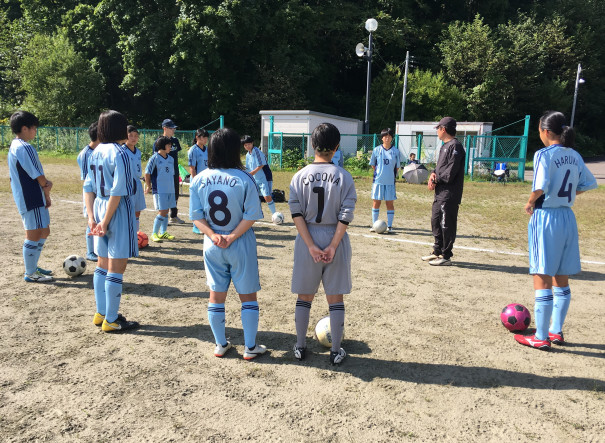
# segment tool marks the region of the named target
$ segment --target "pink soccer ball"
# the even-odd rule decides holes
[[[530,313],[526,307],[517,303],[513,303],[506,306],[501,312],[500,317],[502,324],[510,331],[524,331],[530,325],[531,319]]]

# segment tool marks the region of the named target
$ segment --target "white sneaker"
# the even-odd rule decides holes
[[[51,282],[55,279],[51,276],[42,274],[42,273],[36,271],[35,273],[27,275],[27,273],[24,277],[25,282],[37,282],[35,283],[44,282]]]
[[[342,348],[340,348],[338,352],[332,351],[330,353],[330,361],[332,365],[337,365],[341,363],[345,358],[347,354],[346,355],[346,351]]]
[[[393,228],[391,227],[387,227],[386,233],[391,233],[393,232]]]
[[[246,360],[251,360],[257,357],[258,356],[263,354],[267,351],[266,347],[262,345],[256,344],[256,345],[253,349],[249,349],[246,345],[245,348],[243,358]]]
[[[441,256],[436,259],[429,261],[429,264],[433,266],[451,266],[452,264],[450,260],[451,259],[446,259]]]
[[[184,224],[185,222],[177,216],[175,217],[171,217],[169,220],[170,223],[173,224]]]
[[[232,345],[228,340],[226,346],[222,346],[221,344],[217,344],[215,348],[214,353],[215,356],[220,358],[224,356],[228,350],[232,348]]]
[[[423,261],[428,261],[435,260],[441,257],[439,256],[438,256],[433,253],[429,254],[431,255],[422,256],[421,259]]]
[[[306,357],[306,349],[308,348],[304,347],[300,348],[295,344],[293,349],[295,358],[300,361],[304,360]]]

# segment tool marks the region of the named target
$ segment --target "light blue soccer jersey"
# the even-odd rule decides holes
[[[242,219],[249,220],[256,220],[264,218],[258,196],[256,184],[250,174],[238,169],[206,169],[194,177],[190,186],[190,220],[206,220],[213,230],[223,233],[229,233],[236,228]]]
[[[262,170],[258,172],[254,175],[255,179],[264,177],[264,179],[268,181],[272,181],[272,173],[269,167],[265,156],[258,147],[253,147],[251,151],[246,154],[246,168],[249,173],[258,167],[262,165]]]
[[[174,159],[169,155],[165,158],[156,152],[149,160],[144,173],[151,175],[152,189],[153,194],[164,193],[174,193]]]
[[[77,158],[77,162],[80,168],[81,176],[81,180],[84,181],[89,171],[89,161],[90,157],[94,151],[88,144],[80,152]]]
[[[44,175],[43,169],[36,150],[32,145],[16,137],[11,143],[7,159],[13,197],[18,209],[19,213],[23,214],[30,210],[46,206],[46,202],[43,190],[37,181],[37,177]]]
[[[332,159],[332,163],[338,166],[343,167],[344,167],[344,158],[342,153],[340,149],[337,149]]]
[[[124,144],[124,148],[127,152],[130,158],[131,165],[133,178],[139,182],[142,175],[142,170],[141,159],[142,161],[141,151],[135,146],[133,152]]]
[[[208,167],[208,151],[205,145],[202,150],[196,143],[188,150],[188,165],[193,166],[195,170],[197,175]]]
[[[396,174],[396,170],[400,168],[401,159],[400,158],[400,151],[394,146],[387,150],[382,145],[378,145],[373,149],[369,165],[375,166],[375,170],[372,183],[384,185],[395,185]]]
[[[532,191],[541,190],[545,193],[536,202],[536,208],[550,208],[569,207],[573,206],[576,196],[576,191],[584,191],[595,189],[597,185],[595,178],[586,166],[581,156],[575,150],[556,144],[538,150],[534,156],[534,177]]]
[[[116,143],[102,143],[93,152],[89,161],[89,171],[84,182],[84,192],[93,192],[99,198],[107,199],[111,196],[130,196],[135,194],[137,184],[133,177],[131,164],[128,149]]]

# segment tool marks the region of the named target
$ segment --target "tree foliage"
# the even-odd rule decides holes
[[[366,62],[353,54],[357,42],[369,43],[364,21],[374,16],[380,25],[375,33],[370,121],[372,132],[393,124],[399,119],[403,79],[401,72],[406,51],[412,52],[420,66],[409,74],[406,118],[433,119],[448,113],[462,119],[493,121],[497,127],[530,114],[534,120],[546,109],[558,109],[570,114],[577,63],[582,63],[587,83],[580,88],[575,125],[594,150],[605,150],[605,141],[597,127],[605,115],[605,45],[601,44],[605,28],[605,3],[601,0],[329,0],[270,0],[262,2],[246,0],[34,0],[0,0],[0,111],[5,113],[17,106],[32,104],[33,85],[25,80],[50,63],[39,59],[40,69],[20,60],[31,57],[24,49],[32,39],[65,37],[75,61],[83,70],[72,74],[83,79],[71,80],[97,89],[69,98],[75,100],[60,119],[74,125],[85,111],[69,112],[70,108],[90,109],[89,97],[99,98],[95,106],[122,110],[138,125],[157,126],[163,118],[172,117],[183,127],[194,128],[225,114],[228,123],[243,132],[255,133],[259,126],[258,110],[302,108],[363,119],[365,107]]]
[[[20,70],[22,85],[25,92],[24,107],[32,111],[45,123],[66,126],[73,124],[87,124],[98,113],[102,97],[98,93],[102,91],[103,80],[100,74],[93,70],[89,62],[80,54],[76,52],[65,36],[59,34],[53,36],[37,35],[33,37],[21,62]]]

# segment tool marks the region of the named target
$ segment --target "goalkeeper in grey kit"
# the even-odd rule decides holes
[[[306,334],[308,327],[311,304],[322,281],[329,306],[332,343],[330,362],[336,365],[341,363],[347,355],[341,346],[344,324],[345,311],[342,294],[350,293],[352,287],[351,276],[351,246],[346,230],[353,217],[357,196],[352,176],[345,170],[330,162],[340,143],[340,131],[331,123],[322,123],[313,131],[311,139],[315,154],[314,162],[295,174],[290,185],[289,205],[293,221],[298,231],[295,243],[293,273],[291,291],[298,295],[295,312],[295,321],[298,340],[294,346],[294,355],[299,361],[306,357]]]

